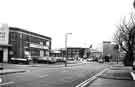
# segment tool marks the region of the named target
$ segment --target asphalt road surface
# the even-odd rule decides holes
[[[26,69],[28,69],[27,72],[22,73],[18,73],[3,75],[1,75],[1,78],[3,78],[3,82],[7,83],[3,86],[1,87],[74,87],[85,80],[91,77],[105,68],[106,68],[110,65],[105,64],[93,63],[88,63],[86,64],[82,64],[73,66],[65,67],[48,67],[48,68],[43,66],[42,64],[42,67],[30,67]],[[29,68],[33,68],[34,69],[29,69]]]

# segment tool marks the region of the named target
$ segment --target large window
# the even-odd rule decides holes
[[[12,41],[16,41],[17,39],[17,32],[10,32],[9,35],[10,40]]]

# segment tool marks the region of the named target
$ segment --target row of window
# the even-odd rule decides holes
[[[16,32],[10,32],[9,36],[10,34],[9,38],[10,36],[11,41],[15,41],[19,38],[20,39],[24,39],[22,40],[28,43],[30,42],[33,43],[38,44],[45,45],[49,46],[49,44],[50,46],[49,41],[42,39],[40,39],[36,37],[31,36],[24,34],[23,34]]]

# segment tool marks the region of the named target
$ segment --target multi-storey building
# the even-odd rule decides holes
[[[29,55],[33,57],[48,56],[49,56],[51,48],[51,38],[46,36],[42,35],[32,32],[22,29],[14,27],[10,27],[6,26],[4,27],[2,27],[0,32],[0,55],[1,59],[0,62],[7,62],[9,61],[11,57],[19,58],[23,58],[26,56],[24,55]],[[2,37],[2,31],[3,33],[2,29],[5,29],[6,31],[5,36]],[[7,34],[7,38],[5,38],[7,42],[5,43],[3,43],[3,40],[1,38],[5,37]]]
[[[78,47],[68,47],[67,50],[67,56],[70,57],[78,57],[83,58],[84,54],[86,48]]]

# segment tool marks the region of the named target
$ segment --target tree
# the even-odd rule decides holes
[[[120,25],[118,26],[118,30],[116,32],[114,36],[114,38],[117,44],[119,44],[120,48],[124,51],[126,52],[126,54],[124,58],[124,61],[123,62],[125,66],[133,66],[134,58],[134,52],[135,38],[135,19],[133,13],[130,15],[129,21],[128,19],[128,22],[126,22],[126,18],[124,18],[124,19]]]

